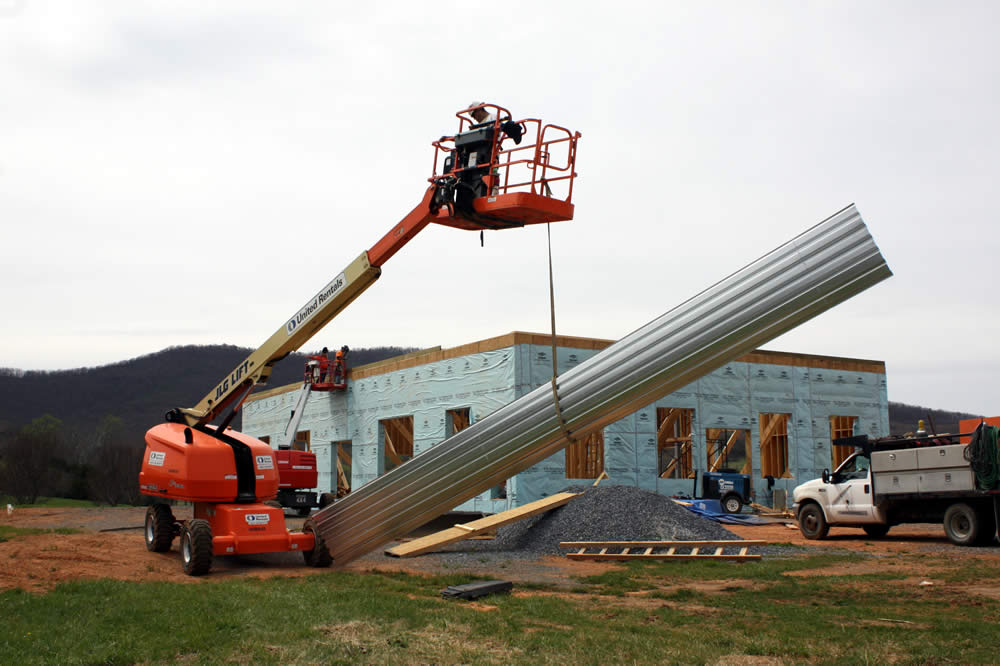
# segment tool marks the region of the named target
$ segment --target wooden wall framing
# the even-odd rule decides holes
[[[694,409],[668,408],[657,408],[657,438],[658,470],[660,478],[694,478],[695,474],[693,462],[693,431]]]
[[[385,473],[409,460],[413,457],[414,424],[413,415],[405,416],[380,420],[380,429],[383,437],[384,451],[383,460]]]
[[[336,449],[336,467],[337,473],[336,496],[339,498],[345,496],[351,492],[351,478],[353,461],[352,460],[352,442],[349,440],[334,442]]]
[[[830,416],[830,422],[831,442],[836,439],[846,437],[850,437],[854,435],[854,427],[859,417],[853,416],[835,416]],[[831,445],[832,465],[831,469],[835,469],[854,452],[854,448],[849,446]]]
[[[785,413],[759,413],[760,436],[761,476],[765,477],[770,476],[776,478],[791,478],[789,463],[788,421],[792,415]]]
[[[739,473],[750,474],[752,465],[750,429],[707,428],[706,433],[706,447],[708,471],[713,472],[720,471],[724,469],[736,469]]]
[[[603,430],[599,430],[582,439],[568,445],[565,450],[565,460],[566,478],[575,479],[597,479],[604,471],[604,439]]]

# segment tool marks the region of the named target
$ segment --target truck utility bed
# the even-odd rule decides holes
[[[964,456],[966,446],[962,443],[872,452],[871,463],[875,495],[921,494],[975,490],[975,476],[969,463]]]

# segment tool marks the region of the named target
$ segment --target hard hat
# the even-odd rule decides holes
[[[470,109],[481,106],[485,103],[478,101],[474,101],[469,104],[467,108]]]

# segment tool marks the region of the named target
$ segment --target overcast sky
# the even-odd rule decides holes
[[[896,276],[767,345],[769,349],[885,360],[891,400],[992,415],[1000,414],[997,212],[999,93],[998,2],[714,2],[605,3],[567,2],[171,3],[0,1],[0,227],[2,231],[0,367],[58,369],[109,364],[176,345],[228,343],[256,348],[327,282],[419,202],[431,170],[431,141],[456,129],[454,113],[475,98],[501,103],[519,117],[539,118],[580,131],[575,221],[552,225],[559,333],[617,339],[854,201]],[[514,330],[549,331],[545,227],[490,233],[480,248],[478,234],[431,226],[388,263],[379,282],[306,346],[456,346]]]

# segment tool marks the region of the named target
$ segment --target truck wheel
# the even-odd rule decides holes
[[[980,509],[979,515],[980,527],[977,543],[978,545],[987,546],[993,545],[996,537],[997,529],[997,525],[992,506],[985,506]]]
[[[803,507],[799,512],[798,520],[801,533],[808,539],[815,540],[822,540],[828,535],[829,527],[822,510],[816,503],[810,503]]]
[[[213,552],[212,537],[210,525],[206,520],[196,519],[187,522],[181,534],[181,550],[184,573],[193,576],[207,574],[211,567]]]
[[[975,544],[979,539],[982,526],[978,515],[975,510],[966,503],[955,503],[948,507],[944,515],[943,524],[947,536],[952,543],[962,546],[969,546]]]
[[[308,566],[315,567],[329,567],[332,563],[333,559],[325,543],[319,534],[312,519],[307,519],[304,524],[302,530],[305,533],[311,533],[314,537],[314,546],[312,550],[302,551],[305,562]]]
[[[302,507],[297,510],[297,515],[301,517],[305,517],[309,515],[311,511],[311,507]]]
[[[726,513],[732,514],[736,514],[741,512],[743,505],[741,498],[736,493],[728,493],[721,499],[721,506]]]
[[[147,549],[152,552],[167,552],[170,548],[175,535],[174,528],[175,520],[169,505],[157,503],[149,506],[146,513],[144,534]]]
[[[883,537],[890,531],[890,526],[882,524],[871,524],[869,525],[864,525],[863,529],[868,536],[875,538]]]

